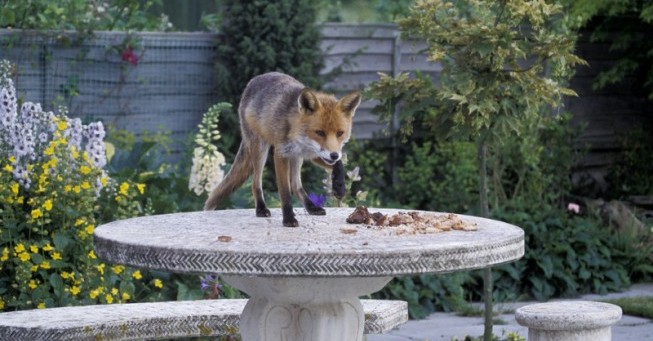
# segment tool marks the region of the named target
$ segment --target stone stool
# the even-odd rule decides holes
[[[528,341],[611,341],[611,326],[621,319],[622,311],[620,307],[612,304],[587,301],[560,301],[554,302],[535,304],[522,307],[516,310],[515,316],[518,323],[529,328]]]

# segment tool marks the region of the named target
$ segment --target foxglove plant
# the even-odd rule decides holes
[[[219,116],[223,111],[231,109],[231,105],[227,103],[218,103],[208,109],[198,127],[199,129],[195,139],[196,147],[193,152],[192,165],[189,182],[189,189],[198,195],[198,196],[205,192],[209,192],[219,184],[224,177],[224,171],[225,159],[224,155],[220,152],[215,144],[220,138],[220,133],[218,129]]]

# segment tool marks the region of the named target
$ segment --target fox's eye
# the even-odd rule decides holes
[[[316,130],[315,132],[318,136],[322,137],[326,137],[326,132],[322,130]]]
[[[336,133],[337,137],[341,137],[344,133],[344,131],[339,131]]]

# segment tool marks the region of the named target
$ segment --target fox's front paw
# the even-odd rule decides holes
[[[332,187],[334,196],[338,199],[344,198],[346,190],[345,185],[345,171],[344,166],[341,159],[333,165],[332,174]]]
[[[259,217],[270,217],[271,215],[271,214],[270,210],[264,207],[262,208],[257,208],[256,211],[256,216]]]
[[[311,215],[326,215],[326,212],[324,208],[315,206],[317,207],[308,207],[306,208],[307,212]]]
[[[283,226],[288,227],[298,227],[299,225],[298,221],[293,217],[294,218],[283,219]]]
[[[293,209],[291,205],[282,205],[283,225],[286,227],[298,227],[299,225],[298,221],[296,220],[295,215]]]

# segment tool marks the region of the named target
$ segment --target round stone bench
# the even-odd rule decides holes
[[[518,323],[529,328],[528,341],[611,341],[611,326],[621,319],[622,311],[620,307],[608,303],[585,301],[564,301],[535,304],[522,307],[516,310],[515,316]]]

